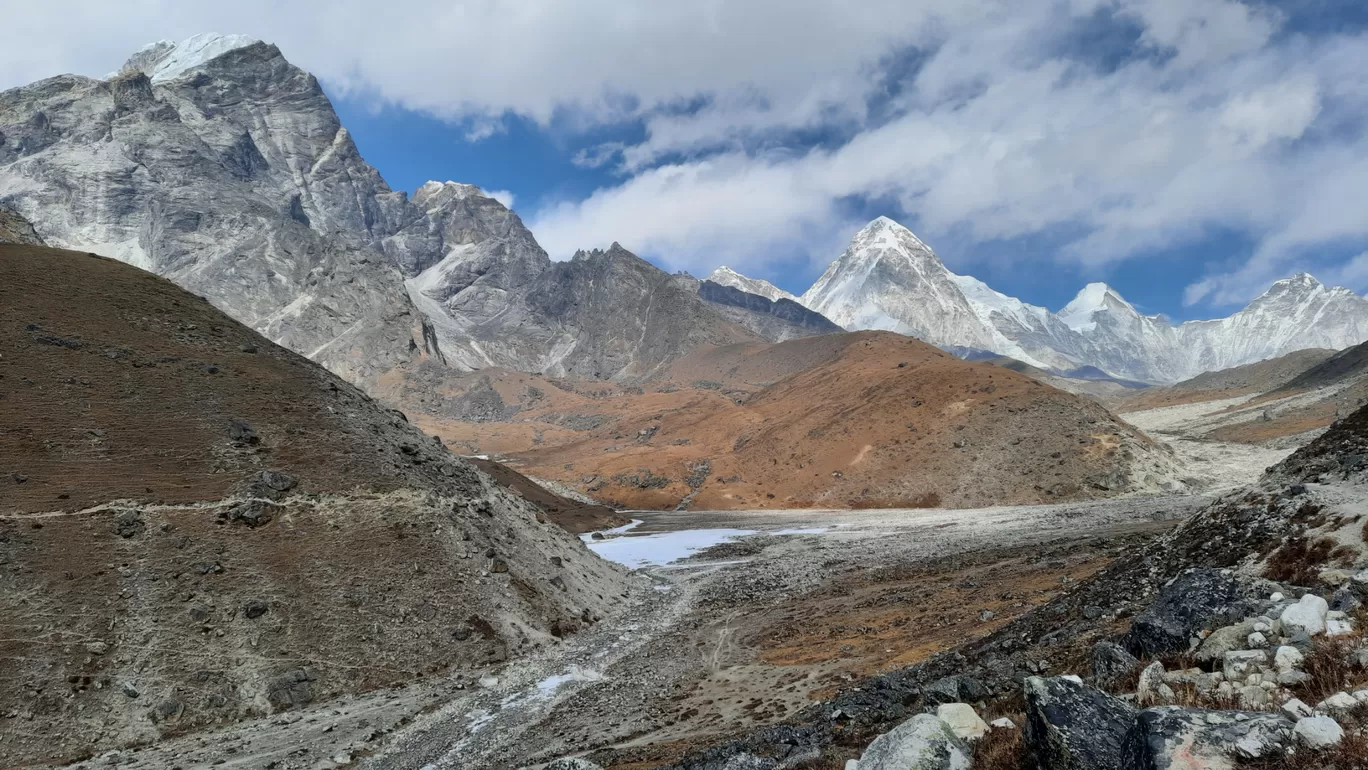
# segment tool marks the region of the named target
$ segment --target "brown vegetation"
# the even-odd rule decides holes
[[[1167,453],[1093,402],[1050,388],[1008,369],[965,362],[915,340],[883,331],[799,339],[775,345],[741,345],[700,349],[674,364],[666,378],[635,387],[604,383],[554,381],[524,374],[488,370],[445,385],[440,393],[397,383],[393,392],[420,423],[463,451],[492,453],[532,475],[564,483],[613,505],[644,509],[833,508],[912,507],[1034,503],[1096,498],[1169,478],[1173,468]]]

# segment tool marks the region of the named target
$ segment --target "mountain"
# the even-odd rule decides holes
[[[1243,309],[1226,318],[1173,324],[1163,317],[1142,314],[1111,287],[1101,283],[1089,284],[1057,314],[1000,293],[974,278],[951,273],[928,246],[906,228],[883,216],[859,231],[848,248],[802,296],[801,302],[848,329],[884,329],[909,334],[946,349],[992,352],[1044,369],[1064,371],[1093,365],[1116,378],[1152,382],[1176,382],[1206,372],[1234,367],[1310,348],[1342,349],[1368,339],[1368,301],[1343,287],[1325,287],[1305,272],[1278,282]]]
[[[273,340],[305,354],[354,381],[365,382],[411,358],[410,343],[419,324],[396,267],[377,248],[385,238],[394,239],[414,217],[403,193],[394,193],[362,159],[314,77],[290,65],[274,46],[246,39],[197,36],[180,45],[160,43],[138,52],[118,73],[106,80],[64,75],[0,93],[0,198],[24,216],[50,245],[105,254],[172,279]]]
[[[820,314],[784,297],[774,300],[727,285],[718,284],[709,279],[699,283],[698,293],[701,298],[719,308],[725,316],[771,341],[779,341],[817,334],[839,333],[845,330]]]
[[[160,42],[137,52],[120,71],[104,80],[65,75],[0,93],[0,198],[54,246],[103,253],[166,277],[204,297],[241,322],[374,391],[426,364],[465,370],[496,366],[551,374],[612,378],[638,377],[697,344],[785,339],[810,332],[764,308],[709,303],[698,297],[697,285],[671,276],[619,248],[554,264],[516,214],[471,184],[432,181],[412,195],[390,189],[377,171],[364,161],[315,78],[289,63],[275,46],[239,36],[198,35],[180,43]]]
[[[1044,309],[1032,306],[998,293],[975,279],[950,272],[932,250],[909,230],[886,217],[879,217],[856,234],[849,247],[801,297],[801,302],[847,329],[880,329],[911,335],[940,347],[961,347],[1003,354],[1040,368],[1070,368],[1076,361],[1056,349],[1055,339],[1068,339],[1070,330]]]
[[[794,301],[798,299],[795,295],[783,290],[766,280],[750,278],[739,273],[726,266],[720,266],[709,275],[705,280],[724,286],[735,288],[747,293],[764,297],[772,301],[786,299]]]
[[[957,507],[1103,498],[1130,491],[1180,490],[1179,471],[1172,455],[1092,401],[1065,393],[1003,368],[966,362],[915,339],[882,331],[812,336],[779,343],[698,347],[637,389],[604,390],[492,370],[466,383],[470,418],[460,421],[424,417],[425,423],[468,452],[499,452],[515,467],[535,477],[550,479],[629,509],[871,508],[940,506]]]
[[[471,683],[503,662],[546,646],[612,610],[627,584],[624,573],[594,556],[536,506],[490,479],[406,420],[323,368],[243,327],[201,298],[141,269],[82,252],[4,244],[0,256],[0,609],[9,631],[0,642],[0,713],[13,723],[0,743],[0,767],[74,761],[174,734],[292,710],[365,691],[408,684],[437,673]],[[290,760],[309,767],[328,763],[329,752]]]

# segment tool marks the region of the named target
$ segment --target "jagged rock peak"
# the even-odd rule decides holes
[[[797,300],[796,296],[763,279],[752,278],[742,274],[725,265],[717,268],[705,279],[712,282],[723,286],[727,286],[774,301],[781,299]]]
[[[1094,282],[1086,285],[1058,314],[1061,320],[1068,326],[1076,331],[1090,330],[1095,326],[1094,314],[1103,311],[1111,311],[1139,315],[1138,311],[1114,289],[1104,282]]]
[[[476,185],[450,181],[442,182],[430,180],[418,188],[413,197],[414,203],[421,205],[431,203],[439,204],[455,200],[463,200],[474,197],[482,197],[497,202]]]
[[[215,33],[200,33],[192,36],[179,43],[163,40],[147,45],[132,56],[115,75],[124,76],[139,73],[147,75],[154,84],[172,80],[209,61],[233,50],[250,46],[262,42],[256,39],[241,35],[223,35]]]

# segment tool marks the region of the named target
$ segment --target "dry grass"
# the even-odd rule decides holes
[[[1354,549],[1340,545],[1333,538],[1323,537],[1310,541],[1304,537],[1293,537],[1274,551],[1265,570],[1265,575],[1275,581],[1305,586],[1316,584],[1321,569],[1327,566],[1344,566],[1356,556]]]
[[[973,744],[972,763],[973,770],[1032,770],[1034,764],[1031,760],[1021,729],[992,729],[982,738]],[[1010,716],[1016,724],[1021,725],[1026,721],[1023,713]]]
[[[1327,639],[1316,644],[1306,656],[1301,669],[1312,678],[1305,683],[1293,689],[1304,702],[1313,704],[1337,692],[1350,689],[1362,683],[1363,671],[1353,659],[1354,641],[1343,639]]]

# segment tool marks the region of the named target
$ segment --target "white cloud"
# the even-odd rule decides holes
[[[487,196],[494,199],[509,209],[513,208],[516,196],[511,192],[507,190],[484,191]]]
[[[302,0],[255,0],[218,4],[147,0],[117,6],[93,0],[53,0],[9,9],[0,32],[0,88],[64,71],[102,75],[147,41],[211,30],[246,33],[277,43],[291,60],[321,76],[331,89],[461,120],[475,141],[501,129],[508,114],[574,127],[641,120],[642,141],[568,148],[574,163],[589,168],[613,165],[621,180],[585,198],[545,206],[528,217],[540,240],[556,256],[617,240],[672,267],[704,273],[722,261],[753,272],[792,258],[830,259],[857,224],[843,214],[850,197],[886,202],[928,238],[984,242],[1043,233],[1069,232],[1058,257],[1099,269],[1229,228],[1257,244],[1247,260],[1212,254],[1210,274],[1185,291],[1190,302],[1239,302],[1290,269],[1317,263],[1322,245],[1368,239],[1362,191],[1368,184],[1368,34],[1351,32],[1313,37],[1282,32],[1288,20],[1265,4],[1232,0],[788,0],[711,0],[689,3],[631,3],[624,0],[391,0],[380,12],[367,0],[338,0],[324,9]],[[1139,38],[1130,56],[1103,68],[1088,58],[1086,25],[1102,14],[1137,24]],[[914,47],[923,60],[914,69],[897,66]]]

